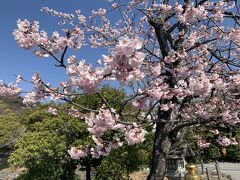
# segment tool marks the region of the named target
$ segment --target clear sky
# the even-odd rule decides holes
[[[65,70],[54,67],[54,62],[52,58],[39,58],[35,56],[31,50],[25,50],[19,47],[15,41],[12,35],[13,30],[16,28],[16,23],[17,19],[27,19],[31,21],[36,20],[40,21],[40,29],[45,29],[49,34],[57,28],[58,32],[63,28],[58,26],[57,23],[59,19],[48,14],[46,14],[40,11],[41,8],[46,6],[63,12],[72,13],[76,10],[80,8],[84,15],[89,15],[92,9],[98,9],[101,7],[110,8],[110,3],[106,2],[106,0],[2,0],[0,3],[0,51],[1,54],[0,59],[0,79],[7,83],[15,81],[14,74],[21,74],[27,79],[31,79],[31,77],[35,72],[39,72],[44,80],[51,83],[55,84],[61,80],[65,79]],[[90,51],[87,49],[81,49],[78,54],[83,58],[87,60],[94,61],[101,57],[101,53],[98,50]],[[31,85],[24,84],[23,87],[29,89]]]

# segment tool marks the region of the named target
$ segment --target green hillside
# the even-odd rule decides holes
[[[19,114],[23,111],[23,106],[21,102],[21,98],[17,98],[0,98],[0,170],[5,167],[6,167],[6,160],[8,156],[12,150],[15,143],[18,137],[23,133],[24,129],[20,122],[19,117],[18,119]]]

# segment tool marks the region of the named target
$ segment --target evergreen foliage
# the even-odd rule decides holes
[[[73,146],[88,145],[90,148],[93,144],[93,141],[88,132],[84,119],[75,118],[67,114],[66,109],[70,107],[68,104],[61,104],[57,105],[53,105],[58,108],[58,115],[53,115],[45,110],[47,105],[42,105],[25,112],[21,119],[22,123],[26,129],[26,133],[18,140],[15,146],[15,150],[11,155],[9,161],[11,165],[15,166],[26,167],[27,171],[26,174],[22,175],[20,179],[37,179],[42,180],[46,179],[51,180],[59,179],[63,180],[70,179],[76,179],[75,173],[76,167],[80,164],[85,167],[89,164],[96,172],[96,179],[104,179],[107,177],[111,179],[121,179],[128,178],[130,172],[132,172],[149,165],[151,142],[152,137],[144,143],[140,145],[128,146],[124,145],[122,148],[115,150],[107,157],[102,157],[98,159],[95,159],[90,156],[84,159],[78,160],[74,160],[69,157],[68,150]],[[106,86],[101,89],[101,93],[110,104],[117,109],[120,108],[121,101],[125,98],[125,92]],[[91,94],[82,96],[74,101],[88,108],[94,109],[98,109],[104,104],[102,98],[97,94]],[[126,108],[129,111],[134,109],[130,106]],[[111,132],[110,134],[105,138],[111,138]],[[81,111],[86,114],[86,111],[79,109]],[[150,132],[147,136],[152,136]]]

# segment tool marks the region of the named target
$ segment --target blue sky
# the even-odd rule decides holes
[[[39,72],[44,80],[51,83],[55,84],[61,80],[65,79],[65,70],[54,67],[54,62],[52,58],[39,58],[34,55],[31,50],[25,50],[20,48],[15,41],[12,35],[13,30],[16,28],[16,22],[18,18],[23,19],[27,19],[31,21],[36,20],[40,21],[40,29],[44,29],[50,34],[55,30],[61,31],[62,27],[58,27],[57,23],[59,19],[48,14],[46,14],[40,11],[41,8],[46,6],[64,12],[71,13],[80,8],[84,15],[89,15],[92,9],[98,9],[101,7],[109,8],[111,3],[107,3],[106,0],[4,0],[0,2],[0,54],[1,52],[0,61],[0,79],[7,83],[15,81],[14,74],[21,74],[27,79],[31,79],[31,77],[35,72]],[[95,61],[101,57],[101,53],[97,50],[91,51],[84,49],[79,51],[80,56],[82,56],[78,58],[85,58],[86,60]],[[30,89],[30,85],[26,84],[22,84],[24,89]]]

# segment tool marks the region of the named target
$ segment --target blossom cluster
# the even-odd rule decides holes
[[[198,7],[194,7],[190,5],[188,6],[184,12],[183,11],[182,5],[181,4],[177,4],[175,8],[175,10],[178,16],[179,21],[184,24],[189,24],[193,23],[199,19],[205,19],[207,16],[207,11],[206,11],[204,6],[199,5]]]
[[[34,47],[39,43],[46,41],[47,41],[47,37],[44,35],[46,35],[43,31],[41,34],[37,31],[39,31],[39,22],[37,21],[33,21],[35,22],[31,23],[27,20],[26,19],[22,21],[19,19],[17,22],[18,29],[14,30],[13,34],[15,38],[15,39],[19,44],[22,48],[24,48],[28,49]]]
[[[46,86],[43,84],[41,78],[39,74],[36,74],[32,76],[32,82],[34,86],[34,87],[33,91],[29,92],[24,96],[23,103],[30,106],[35,104],[40,101],[47,98],[48,95]]]
[[[69,14],[54,10],[55,9],[51,9],[47,7],[42,7],[41,10],[42,11],[46,13],[50,13],[51,15],[56,16],[67,20],[71,20],[75,17],[74,16],[73,14]]]
[[[84,36],[83,31],[82,31],[77,27],[71,32],[66,31],[67,36],[62,36],[56,31],[53,32],[51,37],[48,37],[47,32],[43,30],[39,32],[39,22],[35,21],[32,23],[25,19],[23,21],[19,19],[17,22],[18,29],[15,29],[13,33],[15,39],[22,48],[24,48],[28,49],[33,48],[37,46],[40,48],[35,51],[35,54],[41,57],[47,57],[51,54],[58,53],[62,52],[66,46],[74,49],[78,49],[82,46],[82,42],[84,38]]]
[[[86,117],[86,122],[89,128],[88,129],[90,133],[95,135],[99,137],[100,137],[106,132],[110,130],[118,129],[124,127],[119,124],[116,124],[116,120],[118,119],[118,116],[113,116],[111,111],[112,111],[115,113],[113,109],[112,110],[101,108],[98,115],[93,114],[95,113],[90,113],[90,115]]]
[[[145,54],[144,53],[139,51],[143,46],[143,41],[138,38],[131,38],[126,36],[119,39],[119,41],[115,48],[112,51],[111,55],[107,56],[103,55],[102,62],[100,62],[104,64],[104,70],[105,74],[112,74],[112,76],[122,83],[125,84],[129,82],[140,80],[142,79],[144,75],[141,71],[141,67],[145,58]]]
[[[123,143],[118,137],[114,137],[112,141],[108,142],[104,142],[100,137],[95,137],[93,134],[92,138],[93,140],[96,145],[96,146],[91,148],[90,150],[90,154],[91,154],[93,158],[99,158],[101,156],[105,156],[110,155],[108,154],[112,151],[110,150],[116,149],[122,146],[123,144]]]
[[[133,125],[127,125],[125,128],[125,138],[129,145],[135,144],[138,143],[142,143],[145,139],[144,137],[146,133],[146,131],[138,126],[136,123],[133,123]]]
[[[68,115],[69,115],[75,118],[83,118],[83,114],[80,112],[78,111],[80,110],[78,110],[72,106],[71,107],[71,108],[66,111],[68,111]]]
[[[220,136],[222,135],[218,136],[217,140],[216,140],[219,145],[226,147],[230,145],[237,145],[238,143],[235,137],[229,138],[225,136]],[[198,146],[202,148],[206,148],[210,146],[211,144],[211,143],[206,141],[203,137],[198,137],[197,142]],[[216,134],[216,131],[212,132],[216,135],[218,135],[218,130]]]
[[[86,150],[82,150],[78,149],[75,147],[71,147],[70,151],[69,149],[68,152],[71,157],[71,158],[76,160],[82,158],[83,157],[87,157],[87,155],[88,155]]]
[[[134,144],[139,143],[144,141],[144,139],[145,131],[141,128],[135,123],[132,125],[125,125],[117,122],[119,118],[114,109],[109,110],[104,107],[102,107],[99,111],[98,116],[93,113],[85,117],[87,125],[89,126],[88,131],[92,134],[97,137],[101,137],[104,133],[113,130],[124,130],[125,134],[125,138],[129,144]]]
[[[91,65],[86,64],[84,60],[77,62],[75,56],[70,56],[70,58],[68,60],[69,66],[68,66],[66,71],[70,79],[70,84],[77,87],[81,90],[83,90],[87,92],[95,91],[98,85],[102,79],[102,76],[103,72],[101,68],[97,68],[91,71]]]
[[[110,110],[103,107],[99,110],[99,112],[96,116],[94,113],[90,113],[90,114],[85,116],[85,120],[88,126],[88,130],[92,136],[95,146],[89,149],[88,148],[88,153],[84,154],[87,156],[87,154],[91,154],[93,158],[98,158],[101,156],[107,156],[110,152],[113,149],[117,149],[117,148],[122,146],[123,142],[119,137],[115,136],[114,136],[112,141],[107,141],[107,142],[101,137],[105,134],[104,133],[114,130],[112,131],[117,131],[124,132],[124,136],[126,141],[130,145],[143,142],[145,140],[144,136],[146,133],[146,131],[140,127],[135,123],[132,124],[134,125],[125,125],[118,123],[117,124],[118,119],[118,115],[114,115],[116,110],[112,109]],[[87,147],[85,147],[81,150],[79,149],[78,151],[75,147],[69,151],[70,155],[75,158],[77,157],[80,158],[84,156],[82,156],[82,152],[86,152]]]
[[[225,123],[233,125],[238,123],[240,122],[240,118],[238,117],[239,115],[239,111],[238,111],[227,110],[223,111],[221,115],[223,120],[224,123],[225,121]]]
[[[55,116],[56,114],[57,116],[58,112],[57,108],[53,107],[54,106],[49,106],[47,111],[51,114]]]
[[[230,139],[225,136],[219,136],[217,140],[217,141],[220,145],[225,147],[231,145],[232,144],[233,145],[237,145],[238,143],[235,138],[232,138]]]
[[[198,139],[197,143],[199,147],[204,148],[205,148],[209,147],[211,143],[207,142],[205,139],[199,138]]]
[[[11,83],[7,85],[2,82],[4,81],[0,81],[0,96],[11,96],[9,97],[14,96],[20,95],[21,90],[22,92],[21,87],[20,89],[17,85],[11,84]]]

